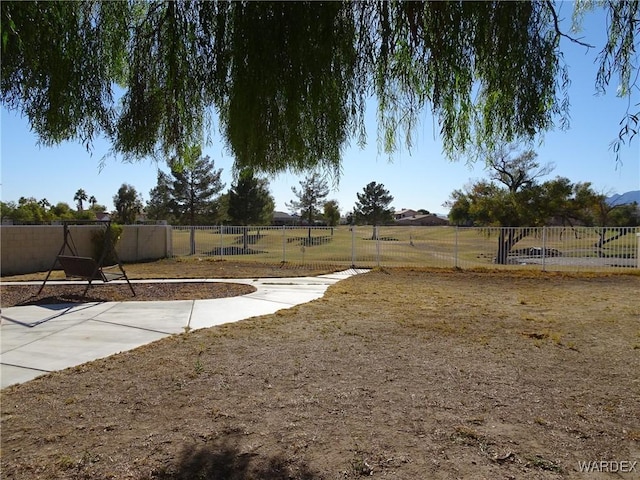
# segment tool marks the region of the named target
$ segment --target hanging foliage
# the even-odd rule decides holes
[[[506,2],[429,1],[353,2],[103,1],[85,0],[74,2],[1,2],[2,102],[5,107],[24,113],[43,144],[54,144],[66,140],[81,140],[89,149],[98,134],[110,138],[114,152],[130,160],[151,156],[180,157],[189,145],[207,143],[212,127],[216,125],[236,160],[236,169],[252,168],[257,172],[303,171],[319,167],[339,174],[343,149],[353,140],[362,145],[365,141],[365,104],[373,98],[378,106],[378,138],[380,149],[391,155],[401,145],[411,146],[416,125],[426,113],[436,118],[446,152],[451,158],[479,145],[490,147],[498,142],[528,139],[556,125],[568,125],[567,75],[559,46],[563,36],[553,1]],[[604,3],[609,15],[607,43],[601,53],[597,86],[607,88],[612,76],[620,77],[620,95],[630,97],[638,79],[636,59],[639,1]],[[636,134],[639,114],[627,111],[618,142],[624,143]],[[580,12],[587,8],[582,1],[575,8]]]

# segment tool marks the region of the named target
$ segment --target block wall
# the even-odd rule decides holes
[[[64,242],[63,225],[19,225],[1,225],[0,230],[0,272],[1,276],[48,271],[51,268]],[[116,247],[117,254],[123,262],[147,261],[171,256],[171,225],[126,225]],[[79,256],[92,256],[91,232],[103,228],[90,225],[69,225],[70,236],[69,241]]]

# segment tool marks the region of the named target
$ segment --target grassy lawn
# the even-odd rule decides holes
[[[509,478],[528,479],[587,478],[579,470],[579,461],[638,461],[640,456],[640,275],[545,274],[529,271],[475,271],[380,269],[336,283],[322,299],[271,315],[174,336],[128,352],[43,377],[2,391],[2,478],[25,479],[250,479],[332,479],[368,476],[400,479]],[[637,472],[619,474],[619,478],[637,478]]]
[[[302,227],[285,229],[268,227],[250,229],[248,251],[242,255],[230,255],[242,246],[242,231],[236,227],[227,227],[221,232],[218,227],[205,227],[194,231],[195,255],[215,258],[277,264],[283,261],[292,264],[312,266],[326,264],[347,267],[354,264],[363,267],[400,267],[404,266],[450,268],[457,266],[463,268],[495,267],[493,260],[497,252],[498,236],[497,229],[441,227],[427,227],[387,226],[379,227],[379,242],[372,239],[372,226],[340,226],[333,228],[325,227],[310,229]],[[598,256],[595,247],[599,239],[596,228],[566,228],[547,228],[544,240],[541,229],[531,229],[532,234],[525,237],[514,246],[514,250],[545,246],[545,248],[561,252],[564,259],[587,259],[583,266],[569,260],[566,265],[551,262],[545,267],[554,270],[587,270],[594,265],[588,259]],[[637,252],[637,240],[635,234],[626,234],[605,245],[601,254],[634,258]],[[190,254],[190,230],[174,229],[172,241],[174,254],[180,256]],[[511,265],[500,268],[518,268]]]

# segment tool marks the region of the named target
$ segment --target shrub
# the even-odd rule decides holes
[[[107,247],[109,243],[111,244],[111,251],[108,251],[103,261],[103,265],[112,265],[118,263],[117,257],[114,254],[115,248],[119,239],[123,231],[123,226],[116,224],[111,224],[109,228],[102,229],[92,232],[91,236],[92,250],[92,256],[98,263],[103,254],[105,247]],[[110,231],[110,242],[106,241],[105,235]]]

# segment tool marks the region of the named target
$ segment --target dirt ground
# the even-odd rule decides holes
[[[233,324],[176,335],[135,350],[48,375],[2,391],[2,477],[9,479],[338,479],[366,477],[404,479],[569,479],[640,478],[640,437],[640,275],[599,276],[546,274],[530,272],[466,272],[397,270],[376,271],[346,279],[329,288],[325,297],[307,304]],[[618,473],[581,472],[581,462],[596,462]]]
[[[255,288],[249,285],[229,283],[184,282],[186,283],[163,283],[133,284],[135,297],[127,284],[119,284],[97,285],[90,288],[84,296],[85,285],[63,285],[47,284],[39,294],[40,285],[21,286],[13,285],[5,285],[0,287],[0,303],[2,307],[36,305],[46,305],[89,302],[124,301],[190,300],[194,300],[229,297],[248,294],[254,292]]]

